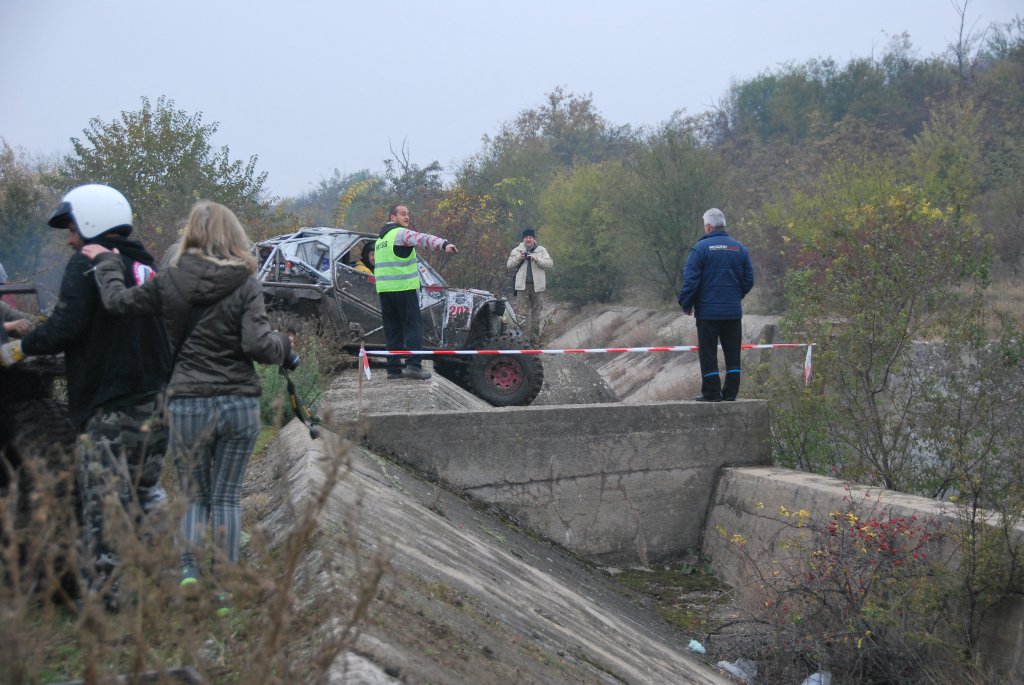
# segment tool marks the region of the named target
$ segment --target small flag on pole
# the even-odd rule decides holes
[[[808,344],[804,364],[804,372],[805,386],[808,385],[813,378],[812,357],[813,344]]]
[[[370,365],[369,366],[368,356],[365,350],[365,346],[362,342],[360,346],[359,356],[361,367],[366,380],[370,380],[371,376]]]

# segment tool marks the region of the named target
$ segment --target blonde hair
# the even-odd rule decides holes
[[[230,209],[218,203],[210,201],[200,201],[194,205],[190,213],[177,253],[171,263],[176,265],[181,255],[190,252],[216,263],[224,265],[244,264],[250,273],[255,273],[257,266],[257,259],[252,253],[252,243],[240,221]]]

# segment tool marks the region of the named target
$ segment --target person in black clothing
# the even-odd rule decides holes
[[[695,315],[698,335],[698,352],[702,376],[702,389],[696,400],[711,402],[736,400],[739,391],[741,371],[740,356],[742,333],[742,300],[754,285],[753,269],[747,248],[726,233],[726,219],[721,210],[712,207],[703,216],[705,234],[692,249],[685,264],[683,284],[677,299],[685,315]],[[720,340],[726,364],[726,375],[724,387],[721,382],[718,364],[718,348]]]
[[[354,265],[354,269],[363,273],[373,274],[375,267],[375,243],[368,241],[362,246],[360,260]]]
[[[116,570],[119,563],[111,522],[104,519],[104,498],[115,492],[126,511],[149,512],[167,499],[159,483],[167,437],[156,417],[157,400],[170,372],[170,359],[163,321],[151,316],[123,320],[109,314],[102,305],[91,261],[79,251],[90,242],[118,251],[126,282],[137,287],[154,275],[155,260],[138,241],[129,240],[133,221],[129,203],[119,191],[104,185],[90,184],[70,190],[48,221],[50,226],[68,231],[68,244],[74,252],[63,274],[58,301],[49,318],[22,339],[5,344],[0,351],[0,361],[9,366],[27,355],[65,353],[69,415],[81,437],[78,444],[79,486],[83,501],[83,540],[90,565],[82,568],[88,588],[103,593],[109,609],[116,610]]]

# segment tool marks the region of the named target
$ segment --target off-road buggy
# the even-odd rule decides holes
[[[372,275],[355,270],[354,264],[364,243],[376,241],[376,235],[322,227],[303,229],[257,243],[260,266],[258,273],[271,317],[282,312],[308,322],[337,339],[350,353],[364,343],[367,349],[385,349],[379,300]],[[419,294],[425,349],[521,349],[527,341],[507,301],[483,290],[450,288],[431,265],[419,257],[420,287]],[[535,399],[543,384],[543,367],[538,357],[521,355],[468,355],[435,357],[434,368],[441,375],[457,383],[494,406],[528,405]]]
[[[0,366],[0,490],[7,486],[14,470],[18,469],[30,457],[44,456],[51,460],[71,455],[75,437],[75,432],[68,417],[67,404],[55,398],[55,383],[64,373],[63,356],[30,357],[11,368]],[[36,288],[21,286],[0,286],[0,296],[36,297]],[[0,326],[0,345],[9,339]]]
[[[10,551],[10,544],[17,544],[21,564],[35,567],[41,576],[56,572],[62,579],[66,591],[74,588],[73,574],[64,575],[66,568],[62,555],[52,558],[54,551],[45,547],[54,541],[45,537],[46,532],[66,526],[80,509],[74,475],[74,450],[76,432],[69,418],[66,403],[57,399],[59,382],[64,374],[64,355],[29,357],[13,367],[0,366],[0,504],[7,515],[13,514],[13,527],[0,529],[0,546]],[[16,297],[18,310],[29,311],[39,306],[28,306],[37,296],[36,288],[19,286],[0,286],[0,297],[8,295]],[[0,325],[0,344],[7,342],[6,334]],[[16,543],[8,537],[12,530],[15,534]],[[68,506],[53,506],[59,501]]]

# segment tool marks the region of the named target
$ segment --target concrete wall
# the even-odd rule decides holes
[[[722,466],[767,464],[770,460],[767,403],[743,400],[726,403],[673,402],[654,405],[580,405],[519,408],[501,412],[479,411],[364,415],[354,427],[372,450],[389,454],[482,500],[586,558],[605,564],[645,564],[675,557],[699,547],[710,499]]]
[[[951,529],[956,519],[951,510],[934,500],[860,486],[848,486],[844,481],[778,468],[729,468],[724,470],[718,482],[708,516],[703,551],[711,561],[715,576],[736,588],[752,579],[755,564],[763,570],[793,555],[781,547],[801,530],[785,525],[780,506],[790,511],[808,510],[811,520],[821,522],[833,511],[874,511],[884,516],[918,517],[933,533]],[[996,609],[985,623],[982,650],[987,662],[1024,680],[1024,598],[1014,597]],[[929,551],[929,558],[953,568],[959,563],[959,550],[954,538],[940,536]],[[741,550],[730,540],[738,533],[745,541]],[[1017,526],[1017,541],[1024,539],[1024,526]]]

